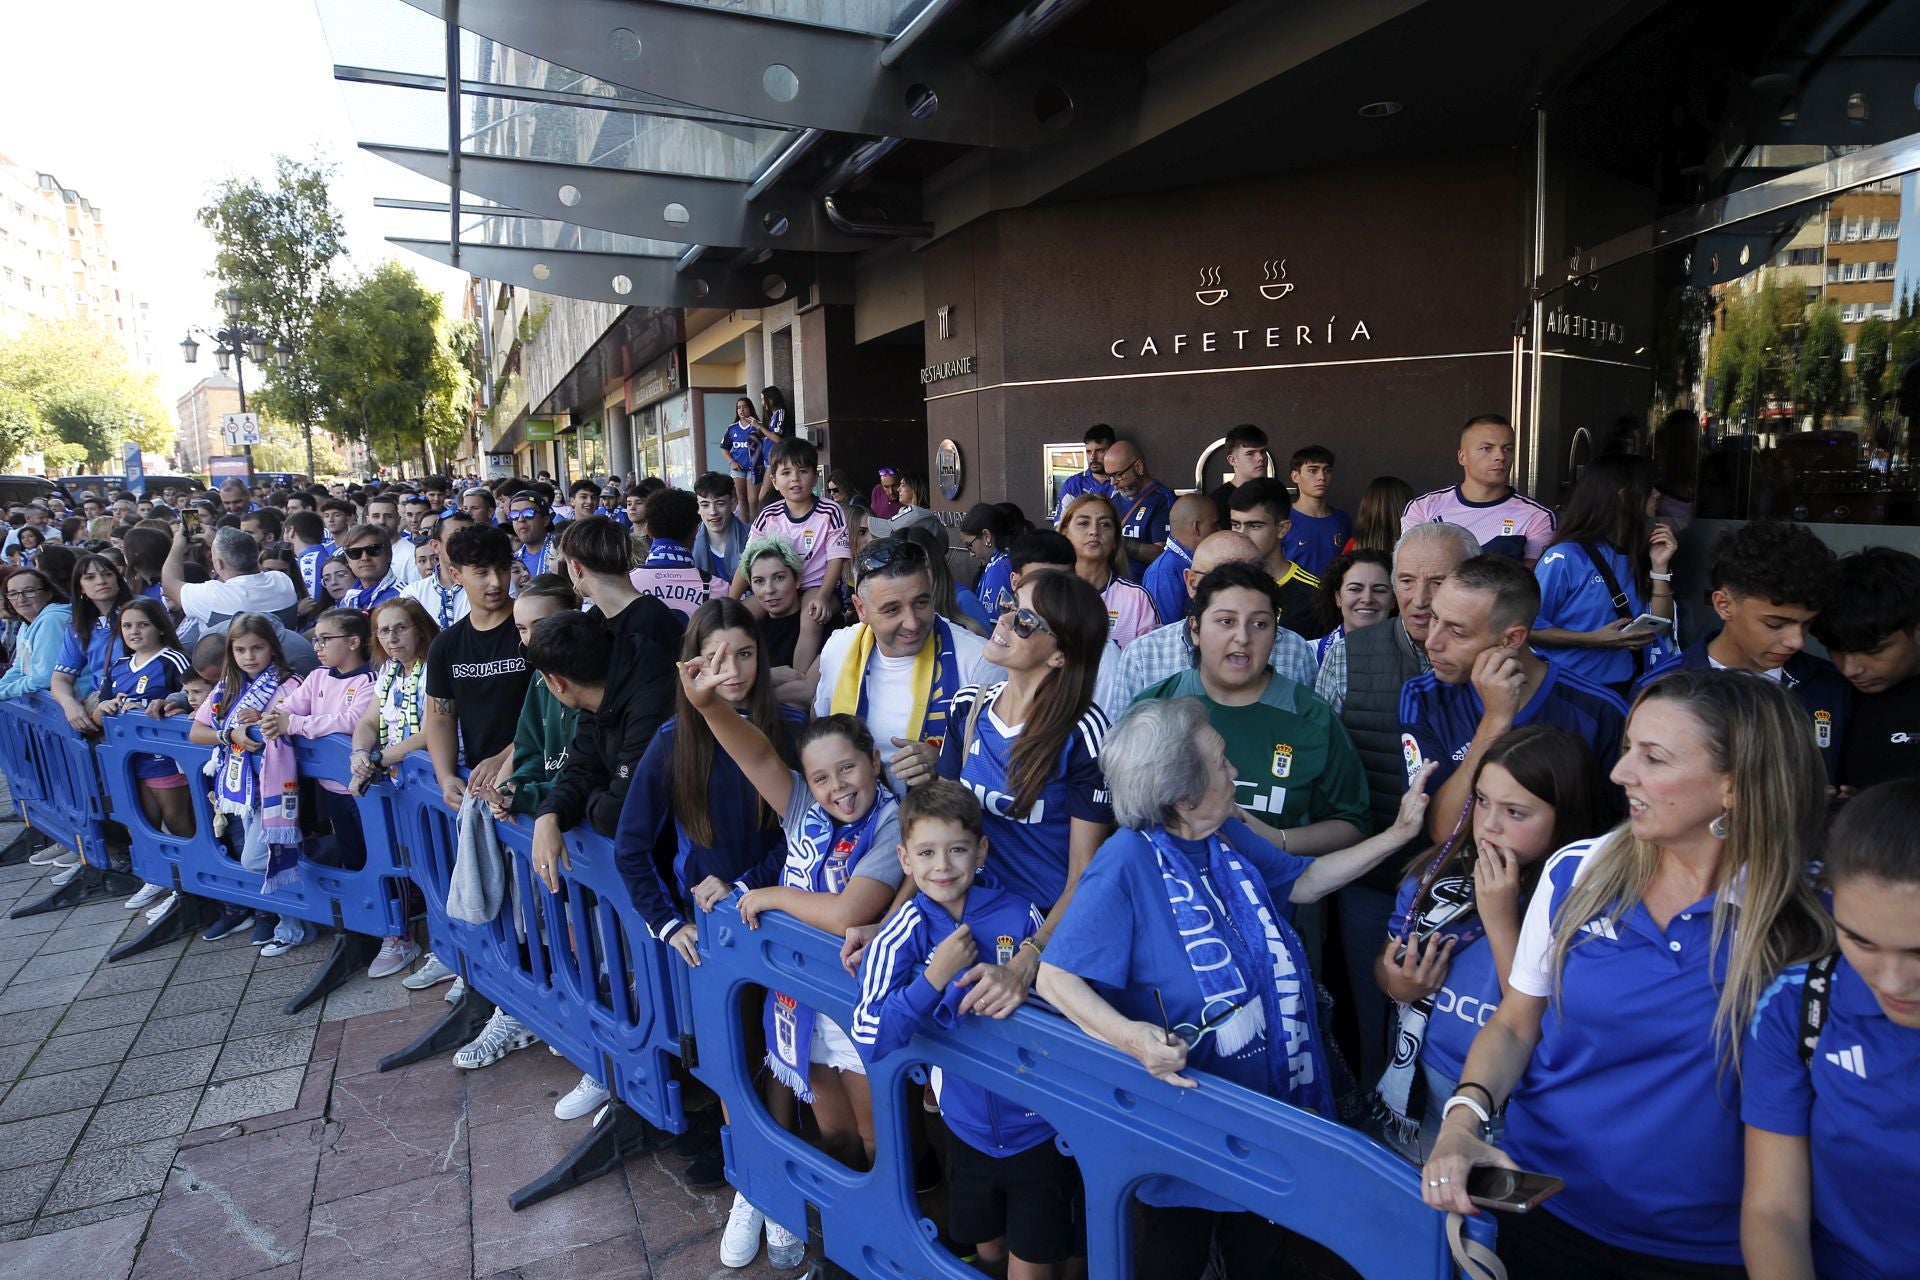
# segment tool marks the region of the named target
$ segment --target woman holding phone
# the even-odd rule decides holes
[[[1593,1280],[1742,1277],[1740,1067],[1747,1025],[1779,970],[1825,952],[1833,934],[1804,873],[1825,835],[1825,773],[1799,704],[1776,683],[1734,671],[1684,670],[1651,683],[1634,704],[1613,779],[1627,795],[1629,822],[1605,837],[1569,845],[1547,863],[1522,925],[1504,1000],[1473,1042],[1422,1177],[1422,1194],[1437,1209],[1474,1214],[1468,1182],[1476,1165],[1529,1170],[1564,1178],[1565,1190],[1533,1213],[1505,1218],[1499,1234],[1499,1253],[1514,1276],[1575,1275]],[[1486,1142],[1486,1125],[1505,1106],[1503,1148]]]
[[[1670,566],[1678,544],[1670,526],[1654,522],[1654,464],[1645,457],[1611,453],[1590,463],[1577,482],[1551,542],[1535,568],[1543,602],[1531,634],[1534,647],[1563,668],[1629,697],[1637,679],[1674,646],[1662,646],[1662,631],[1633,621],[1648,613],[1672,622],[1676,605]]]

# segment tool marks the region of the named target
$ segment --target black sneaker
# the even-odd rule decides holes
[[[684,1159],[694,1159],[708,1149],[717,1146],[719,1123],[717,1114],[689,1116],[689,1128],[683,1133],[671,1138],[674,1154]]]
[[[201,935],[204,941],[213,941],[225,937],[243,927],[253,918],[254,912],[247,907],[224,907],[221,914]]]
[[[716,1142],[689,1163],[681,1179],[690,1188],[698,1190],[710,1190],[726,1185],[723,1153],[719,1144]]]

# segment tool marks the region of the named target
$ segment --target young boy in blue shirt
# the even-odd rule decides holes
[[[849,1035],[870,1063],[904,1047],[928,1021],[950,1028],[970,1012],[1005,1018],[1027,995],[998,993],[981,980],[1030,942],[1043,920],[1034,906],[1005,891],[975,883],[987,853],[980,805],[965,785],[940,778],[912,790],[901,804],[899,859],[918,892],[889,919],[863,955],[860,998]],[[1074,1250],[1080,1182],[1077,1166],[1054,1145],[1055,1131],[1044,1119],[961,1078],[946,1078],[935,1068],[932,1084],[954,1141],[948,1144],[949,1234],[957,1243],[974,1244],[985,1263],[1007,1258],[1008,1280],[1050,1280]]]

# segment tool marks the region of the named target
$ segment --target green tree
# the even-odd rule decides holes
[[[1800,408],[1812,416],[1814,429],[1819,430],[1826,418],[1842,406],[1845,394],[1844,364],[1845,336],[1836,303],[1824,302],[1812,308],[1794,370],[1793,381],[1794,398]]]
[[[1886,393],[1885,380],[1889,365],[1891,330],[1886,321],[1878,316],[1871,316],[1860,324],[1856,337],[1852,371],[1869,431],[1876,432],[1879,425],[1881,403]]]
[[[30,450],[62,443],[80,451],[77,462],[119,463],[122,443],[129,439],[156,454],[169,452],[176,433],[170,412],[160,398],[155,376],[134,371],[122,346],[106,332],[78,320],[36,321],[16,337],[0,340],[0,456],[9,461]]]
[[[459,441],[473,393],[472,377],[453,341],[456,328],[445,321],[441,296],[427,289],[409,268],[391,261],[328,296],[315,319],[309,344],[319,408],[335,435],[364,443],[381,464],[417,459],[424,465]]]
[[[1744,421],[1748,430],[1754,429],[1764,408],[1787,397],[1804,321],[1804,298],[1799,290],[1772,284],[1755,292],[1734,292],[1728,296],[1712,345],[1708,366],[1714,385],[1714,410],[1723,418]]]
[[[304,433],[309,474],[313,465],[312,429],[320,414],[322,399],[310,340],[315,319],[334,283],[335,265],[346,256],[343,219],[328,190],[336,168],[320,160],[304,161],[278,155],[274,183],[269,188],[255,179],[228,179],[198,215],[218,246],[212,275],[222,283],[220,293],[230,287],[240,294],[240,321],[267,332],[270,345],[283,342],[293,351],[287,368],[263,368],[264,386],[249,395],[249,408],[299,425]]]
[[[261,442],[253,447],[254,466],[260,471],[301,472],[307,459],[305,435],[297,425],[263,417],[261,421]],[[346,459],[323,432],[312,440],[313,475],[344,475],[347,471]]]

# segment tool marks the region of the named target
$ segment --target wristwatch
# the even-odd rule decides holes
[[[379,768],[383,767],[384,761],[384,754],[381,748],[377,747],[366,752],[369,763],[375,768]]]

